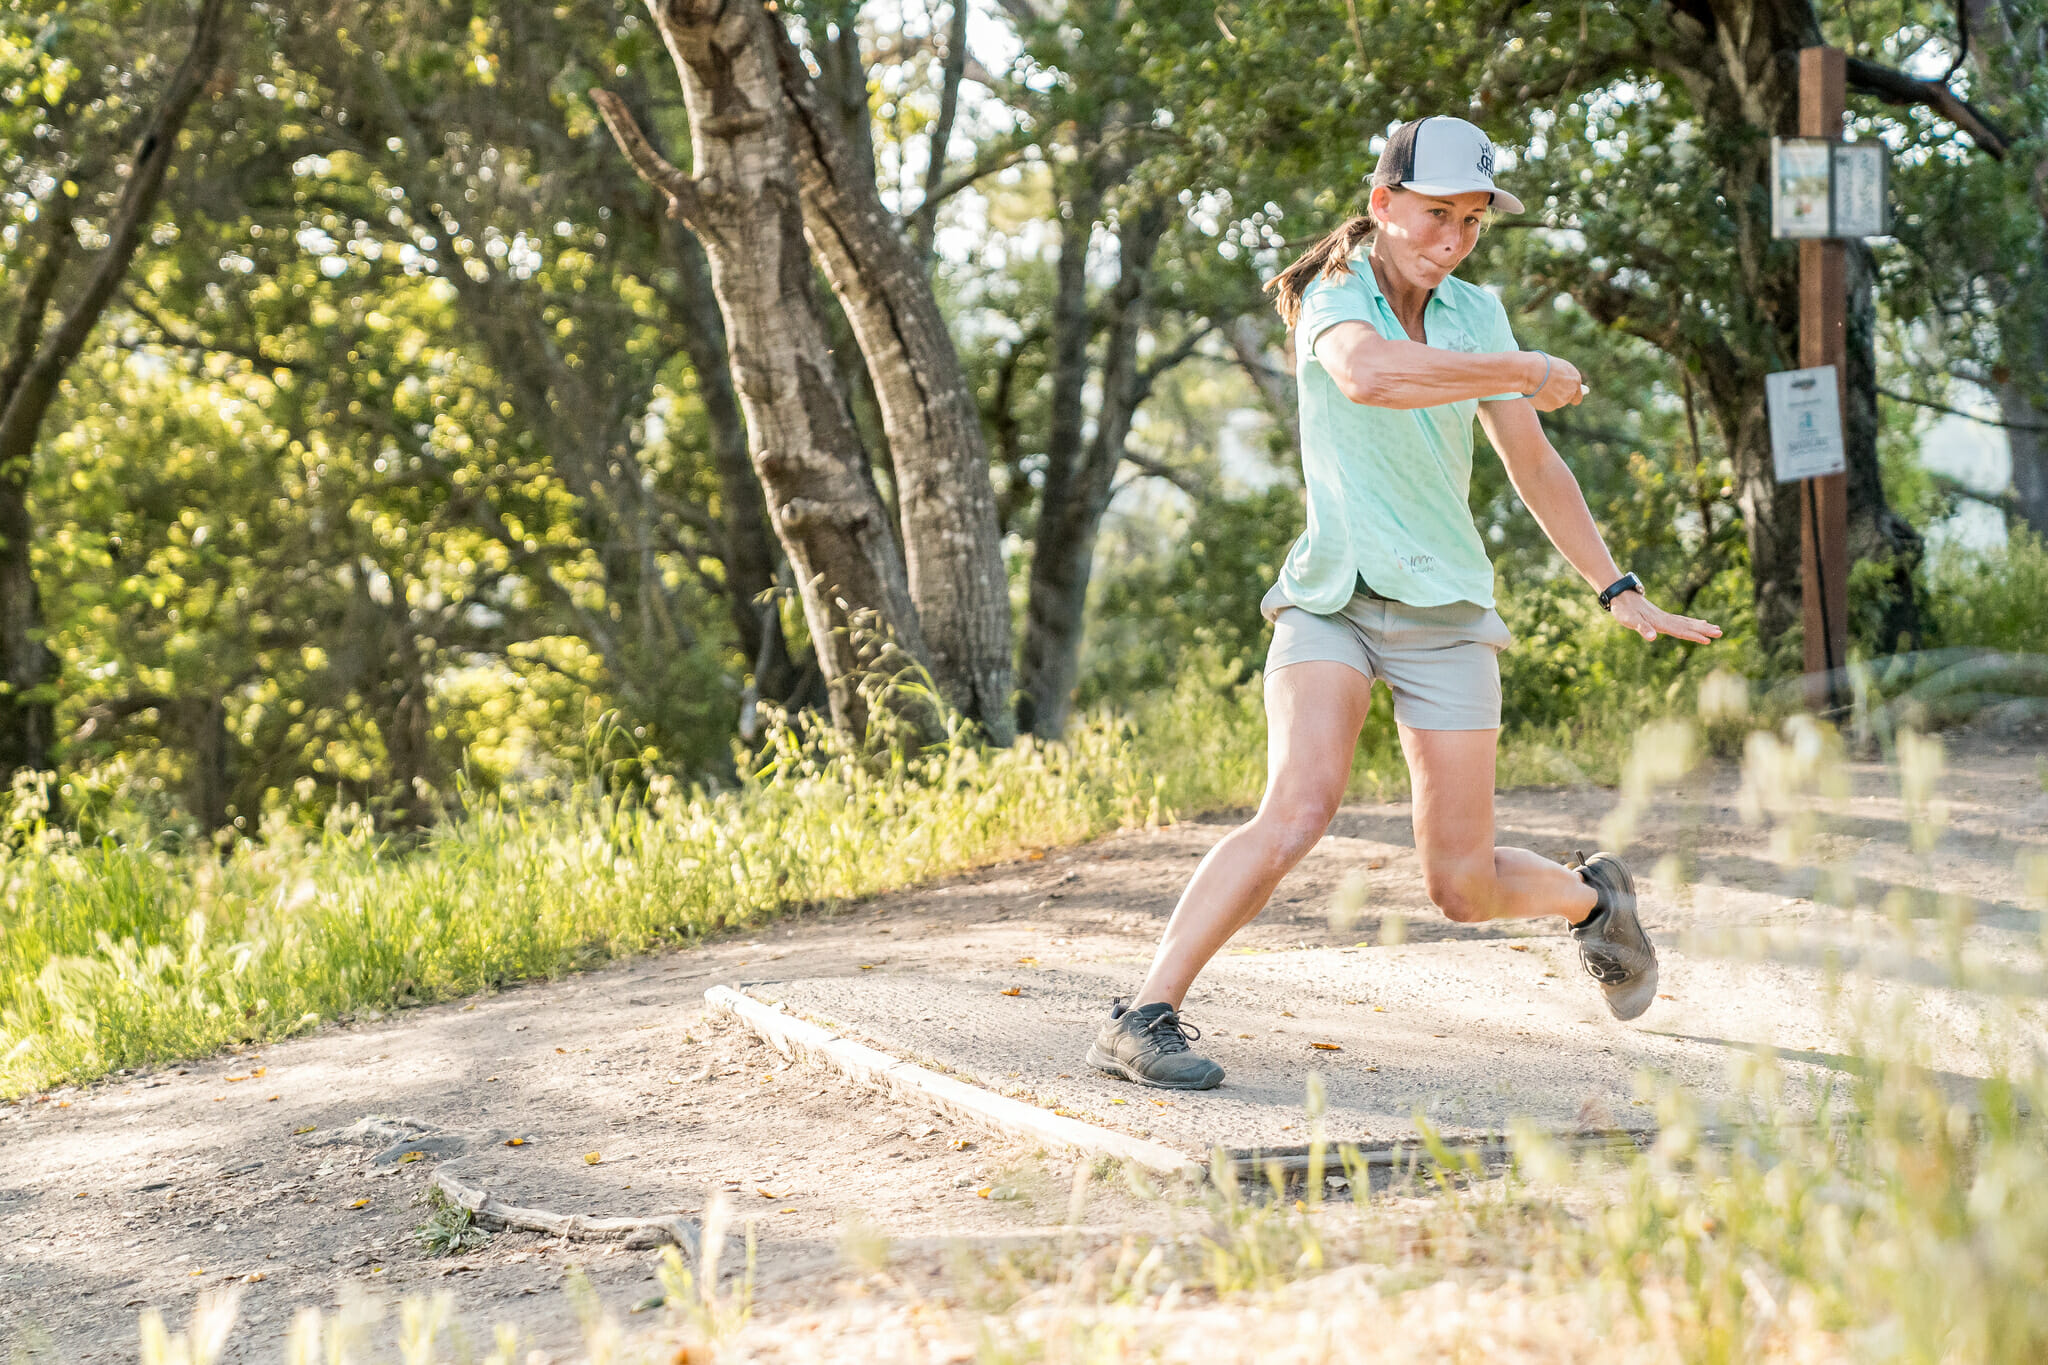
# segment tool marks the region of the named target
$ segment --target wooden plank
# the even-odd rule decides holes
[[[1001,1133],[1033,1137],[1053,1147],[1128,1161],[1153,1172],[1191,1180],[1202,1180],[1205,1168],[1191,1156],[1170,1147],[1073,1119],[935,1072],[842,1037],[731,987],[715,986],[705,992],[706,1006],[745,1023],[786,1057],[799,1057],[831,1067],[857,1082]]]

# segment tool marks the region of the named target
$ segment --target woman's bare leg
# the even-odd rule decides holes
[[[1414,835],[1428,894],[1449,920],[1465,923],[1559,915],[1576,925],[1596,907],[1595,891],[1574,872],[1533,852],[1494,844],[1494,780],[1498,730],[1456,731],[1415,730],[1402,725],[1400,736],[1411,776]]]
[[[1177,1010],[1197,974],[1228,940],[1263,909],[1279,881],[1324,834],[1347,786],[1356,741],[1369,710],[1372,681],[1348,665],[1315,660],[1294,664],[1267,674],[1264,686],[1269,733],[1269,775],[1267,791],[1254,818],[1225,837],[1204,857],[1172,914],[1134,1008],[1163,1000]]]

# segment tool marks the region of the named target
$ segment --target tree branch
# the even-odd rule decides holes
[[[621,151],[643,179],[669,197],[671,215],[692,223],[702,222],[702,207],[697,187],[691,177],[663,157],[647,137],[623,100],[613,92],[599,88],[589,92]]]
[[[1202,490],[1200,482],[1190,473],[1176,469],[1157,459],[1136,452],[1127,447],[1121,453],[1121,462],[1129,464],[1147,476],[1160,478],[1174,485],[1192,497],[1200,497]]]
[[[1856,57],[1846,59],[1847,85],[1895,106],[1928,106],[1972,137],[1980,147],[1996,159],[2004,160],[2010,148],[2010,137],[1985,114],[1954,93],[1944,82],[1915,78],[1903,72]]]
[[[1005,169],[1022,160],[1034,143],[1031,139],[1021,138],[1015,141],[1000,143],[979,155],[970,165],[930,190],[913,212],[914,218],[935,214],[939,205],[951,197],[971,187],[981,179]]]
[[[78,354],[128,270],[176,154],[179,131],[219,61],[223,37],[225,0],[203,0],[194,28],[191,46],[170,80],[135,149],[129,171],[104,230],[109,240],[80,294],[23,373],[16,388],[4,396],[5,408],[0,410],[0,456],[27,452],[65,370]]]
[[[958,111],[960,85],[966,69],[968,0],[952,0],[953,10],[948,30],[939,115],[930,135],[930,146],[921,202],[907,225],[911,243],[920,260],[928,265],[935,235],[937,211],[942,200],[932,193],[943,176],[948,146]]]
[[[141,301],[137,292],[131,288],[121,291],[126,307],[159,333],[159,343],[200,354],[224,354],[245,360],[266,370],[282,369],[302,372],[305,367],[302,363],[273,356],[264,352],[259,344],[245,347],[180,335],[169,322]]]
[[[1896,401],[1963,418],[1982,425],[2000,429],[2039,433],[2048,433],[2048,425],[2013,423],[1987,417],[1965,411],[1936,402],[1879,387],[1874,391],[1881,396]]]

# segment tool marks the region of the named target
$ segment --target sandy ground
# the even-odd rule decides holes
[[[473,1341],[502,1321],[520,1325],[543,1359],[567,1359],[579,1337],[561,1289],[579,1273],[619,1315],[656,1292],[655,1254],[504,1232],[476,1251],[430,1259],[414,1242],[432,1161],[372,1166],[376,1145],[332,1144],[334,1135],[370,1115],[402,1116],[473,1141],[472,1165],[507,1202],[599,1215],[700,1214],[713,1190],[758,1228],[758,1317],[821,1322],[861,1280],[841,1251],[848,1227],[864,1221],[892,1238],[898,1282],[944,1278],[948,1244],[993,1245],[1059,1222],[1066,1172],[1015,1141],[961,1129],[783,1060],[739,1029],[705,1019],[701,994],[712,983],[1020,969],[1020,959],[1087,963],[1132,985],[1195,860],[1236,822],[1227,814],[1048,854],[694,949],[475,999],[357,1020],[272,1046],[34,1097],[0,1108],[0,1349],[8,1360],[133,1360],[138,1314],[154,1307],[180,1327],[199,1290],[241,1284],[243,1323],[228,1359],[278,1361],[293,1312],[353,1294],[381,1301],[451,1290]],[[1931,855],[1913,854],[1893,779],[1874,764],[1858,765],[1853,802],[1823,822],[1817,850],[1874,901],[1891,888],[1923,888],[1961,896],[1976,920],[1969,942],[2018,970],[2039,970],[2040,916],[2023,893],[2016,860],[2048,851],[2048,796],[2039,741],[1952,736],[1948,828]],[[1649,897],[1647,920],[1661,937],[1765,925],[1835,942],[1877,919],[1816,904],[1819,877],[1778,860],[1766,835],[1739,820],[1733,769],[1716,768],[1662,793],[1631,856],[1644,868],[1680,858],[1705,891]],[[1557,935],[1556,926],[1457,926],[1430,915],[1408,838],[1405,804],[1351,806],[1233,948],[1281,953],[1377,943],[1389,915],[1405,917],[1410,944]],[[1501,839],[1557,856],[1587,846],[1615,795],[1587,788],[1506,792],[1499,801]],[[1370,892],[1359,916],[1332,916],[1338,886],[1362,872]],[[1110,1199],[1090,1220],[1130,1216]]]

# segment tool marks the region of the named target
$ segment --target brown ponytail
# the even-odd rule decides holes
[[[1359,245],[1370,239],[1376,228],[1376,221],[1367,214],[1350,219],[1318,242],[1291,265],[1264,285],[1265,291],[1274,295],[1276,308],[1283,321],[1291,328],[1298,322],[1304,294],[1311,283],[1319,277],[1334,279],[1350,273],[1349,260]]]

